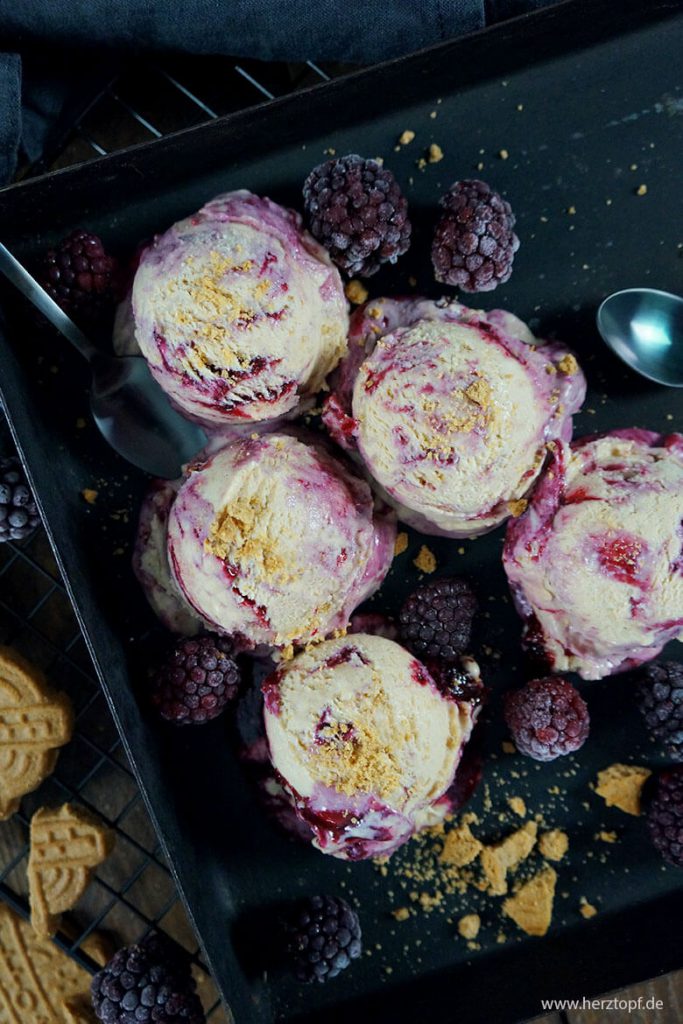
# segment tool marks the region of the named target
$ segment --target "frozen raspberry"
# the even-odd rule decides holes
[[[288,951],[292,960],[296,976],[302,982],[324,982],[335,977],[361,955],[361,930],[358,915],[343,898],[329,896],[314,896],[296,905],[285,922]]]
[[[40,522],[40,518],[34,498],[19,459],[14,457],[0,459],[0,542],[24,540],[31,535]]]
[[[231,643],[225,638],[210,633],[196,638],[186,638],[179,641],[153,676],[151,700],[164,719],[179,725],[201,724],[216,718],[231,701],[237,696],[241,681],[240,671],[233,657]]]
[[[333,262],[350,276],[369,277],[378,271],[381,265],[387,262],[393,263],[410,247],[411,225],[407,215],[407,202],[392,172],[373,160],[353,154],[328,161],[314,168],[306,180],[303,190],[305,211],[311,233],[328,251]]]
[[[574,686],[560,676],[532,680],[520,689],[505,695],[505,719],[518,749],[521,753],[540,761],[549,761],[579,749],[586,740],[589,730],[589,716],[587,705]]]
[[[106,966],[94,976],[91,987],[93,1008],[98,1020],[105,1024],[205,1024],[205,1016],[196,993],[189,960],[182,951],[169,941],[157,936],[151,936],[138,945],[133,945],[119,950]]]
[[[683,760],[683,664],[676,662],[650,663],[644,668],[638,690],[639,706],[644,718],[648,731],[652,738],[660,742],[669,756],[675,760]]]
[[[68,315],[77,322],[90,326],[96,324],[113,306],[118,297],[120,266],[115,258],[107,254],[100,237],[78,228],[54,248],[47,251],[38,270],[38,278],[47,292]]]
[[[511,277],[514,255],[519,247],[519,240],[514,232],[515,218],[509,204],[486,183],[478,180],[465,180],[454,183],[439,202],[445,211],[437,224],[432,246],[432,260],[437,281],[458,287],[466,292],[482,292],[494,290],[498,284],[504,283]]]
[[[675,767],[660,774],[657,780],[656,790],[647,810],[647,822],[651,838],[656,848],[669,864],[683,867],[683,767]]]
[[[467,647],[470,641],[473,618],[477,609],[477,600],[466,580],[455,577],[445,577],[425,584],[414,591],[405,602],[399,614],[399,626],[401,639],[418,657],[438,659],[448,663],[455,662]]]

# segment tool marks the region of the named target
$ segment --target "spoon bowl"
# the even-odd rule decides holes
[[[616,355],[638,373],[650,380],[671,387],[683,387],[683,298],[663,291],[645,288],[632,288],[613,293],[602,302],[597,313],[597,327],[603,339]]]
[[[207,443],[204,431],[177,411],[152,375],[143,356],[118,357],[105,354],[88,338],[4,245],[0,242],[0,270],[90,364],[91,372],[90,404],[94,419],[104,439],[124,458],[137,467],[155,476],[171,479],[180,476],[183,466]]]
[[[155,476],[170,479],[180,476],[183,465],[191,460],[206,443],[206,436],[199,426],[187,420],[171,406],[167,396],[152,376],[147,363],[141,356],[115,357],[99,354],[91,362],[93,373],[90,395],[90,405],[94,420],[104,438],[120,455],[139,468]]]

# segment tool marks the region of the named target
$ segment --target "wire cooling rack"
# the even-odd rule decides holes
[[[0,643],[12,645],[46,672],[52,685],[67,692],[77,717],[74,738],[61,752],[54,774],[35,792],[23,799],[21,810],[0,827],[0,897],[24,917],[28,917],[28,835],[31,816],[38,807],[73,801],[96,813],[116,832],[116,846],[54,941],[87,970],[98,968],[87,952],[89,936],[104,934],[116,946],[137,941],[154,928],[163,930],[184,946],[193,957],[199,992],[212,1024],[230,1019],[202,963],[196,938],[192,932],[100,688],[43,528],[21,544],[0,543]],[[177,58],[152,64],[132,63],[94,98],[55,152],[50,153],[21,177],[79,162],[235,111],[259,104],[340,73],[343,68],[303,64],[264,64],[253,61],[232,62],[224,58]],[[0,434],[5,452],[12,449],[0,415]]]

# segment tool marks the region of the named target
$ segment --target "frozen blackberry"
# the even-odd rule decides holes
[[[34,498],[19,459],[15,457],[0,458],[0,542],[24,540],[31,535],[40,522],[40,518]]]
[[[667,862],[675,866],[683,866],[683,766],[678,766],[660,774],[657,780],[655,793],[647,809],[647,822],[651,838],[655,847]]]
[[[297,904],[284,922],[287,940],[287,948],[298,980],[307,983],[315,981],[324,982],[335,977],[361,955],[361,930],[358,915],[343,898],[318,894]]]
[[[50,296],[75,321],[90,326],[96,324],[113,306],[117,299],[120,270],[117,260],[106,252],[102,241],[98,236],[78,228],[45,254],[37,276]]]
[[[106,966],[94,976],[91,987],[92,1004],[97,1018],[104,1024],[205,1024],[205,1016],[195,990],[195,983],[191,974],[189,960],[176,945],[155,935],[137,945],[133,945],[119,950]]]
[[[368,277],[377,272],[382,264],[396,262],[397,258],[406,252],[410,244],[411,226],[407,213],[407,202],[392,172],[374,160],[354,155],[329,160],[313,169],[303,187],[304,204],[309,228],[314,236],[328,251],[333,262],[350,276]]]
[[[415,590],[404,603],[399,615],[399,626],[401,639],[418,657],[438,659],[447,663],[454,663],[468,646],[471,636],[472,622],[477,609],[477,599],[466,581],[457,577],[445,577],[425,584]]]
[[[164,719],[180,725],[205,723],[218,716],[229,703],[237,697],[241,681],[240,670],[232,655],[232,646],[226,638],[211,634],[206,634],[195,638],[185,638],[177,642],[153,676],[151,700]]]
[[[639,707],[645,721],[650,736],[661,743],[669,756],[676,761],[683,760],[683,664],[676,662],[662,662],[648,664],[644,669],[638,688]]]
[[[577,750],[582,746],[588,736],[590,720],[587,705],[573,685],[559,675],[533,680],[520,689],[506,694],[504,712],[506,722],[518,749],[521,753],[539,761],[549,761]]]
[[[462,180],[454,183],[440,201],[444,211],[436,227],[432,247],[432,261],[437,281],[458,287],[465,292],[484,292],[493,290],[511,277],[514,255],[520,243],[514,231],[515,219],[509,203],[486,183],[478,180]]]

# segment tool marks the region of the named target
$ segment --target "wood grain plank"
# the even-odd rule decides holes
[[[605,1024],[606,1019],[612,1024],[678,1024],[683,1018],[683,971],[679,971],[657,979],[633,986],[605,996],[604,1000],[616,1000],[613,1008],[603,1001],[602,1008],[568,1011],[566,1015],[569,1024]]]

